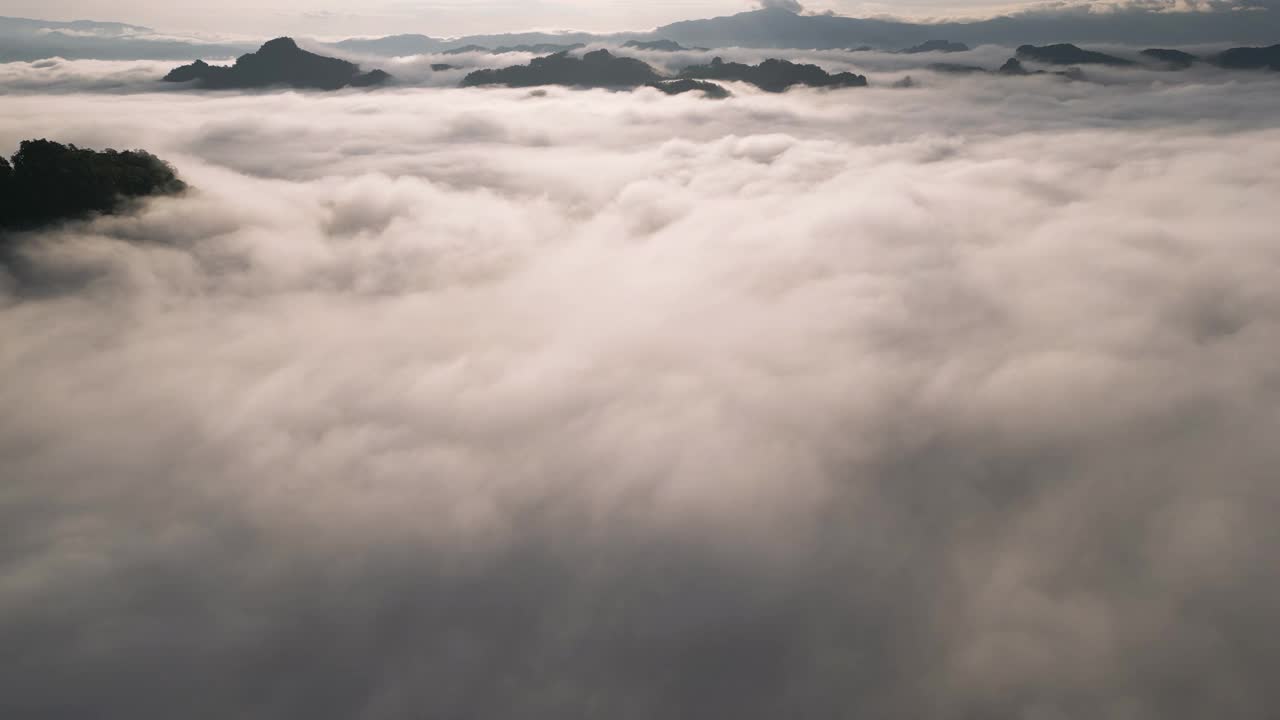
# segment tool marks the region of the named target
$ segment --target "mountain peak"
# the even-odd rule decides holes
[[[301,50],[292,38],[286,36],[273,39],[263,44],[258,51],[258,53],[266,53],[295,52]]]
[[[170,82],[193,82],[195,86],[210,89],[265,87],[273,85],[330,90],[346,87],[370,87],[390,81],[390,75],[378,70],[362,74],[356,64],[341,59],[322,56],[300,49],[292,38],[280,37],[264,43],[257,52],[248,53],[237,58],[233,67],[212,66],[202,61],[176,68],[163,78]]]

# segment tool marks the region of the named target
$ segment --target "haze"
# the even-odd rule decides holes
[[[154,33],[0,20],[0,154],[38,137],[93,150],[142,148],[167,163],[187,187],[35,223],[1,193],[35,171],[0,166],[0,719],[47,720],[771,719],[1271,720],[1280,706],[1280,573],[1280,442],[1280,70],[1229,62],[1228,48],[1280,43],[1271,9],[1142,7],[1043,13],[977,26],[942,25],[969,48],[903,53],[934,26],[800,23],[785,11],[673,28],[676,51],[627,47],[628,36],[589,36],[553,64],[525,43],[564,39],[493,34],[532,25],[622,28],[736,12],[730,4],[385,6],[406,20],[308,21],[322,3],[193,8],[144,3],[62,3],[4,12],[142,23]],[[163,77],[198,57],[218,65],[287,30],[253,65],[306,66],[310,50],[390,73],[384,83],[326,91],[278,79],[244,87],[229,69],[216,89]],[[599,51],[648,65],[660,81],[587,88],[558,76],[532,87],[463,86],[485,68],[570,66]],[[775,80],[803,62],[864,77],[867,86],[763,88],[749,80],[714,77],[727,98],[675,93],[662,77],[768,61]],[[36,189],[67,206],[96,178],[90,165],[67,165]],[[1106,61],[1057,65],[1019,40],[1077,42]],[[412,30],[433,37],[342,44],[340,38]],[[1141,52],[1152,47],[1194,54],[1182,65]]]
[[[301,33],[332,37],[413,32],[447,36],[530,30],[583,30],[605,32],[648,29],[688,18],[728,15],[760,6],[748,0],[664,0],[660,2],[630,2],[621,0],[403,0],[354,3],[335,0],[270,0],[209,4],[148,0],[7,0],[0,14],[61,20],[106,19],[188,33],[249,35]],[[1036,7],[1038,2],[991,2],[987,0],[901,0],[894,2],[843,0],[816,0],[804,5],[813,12],[831,11],[852,15],[885,15],[909,17],[946,17],[990,15],[997,11]]]

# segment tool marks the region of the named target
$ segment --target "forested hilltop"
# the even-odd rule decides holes
[[[27,229],[62,220],[82,218],[97,213],[108,214],[120,211],[131,199],[180,192],[187,187],[169,165],[150,153],[140,150],[118,151],[111,149],[97,151],[43,139],[22,141],[18,150],[8,161],[0,156],[0,229]]]

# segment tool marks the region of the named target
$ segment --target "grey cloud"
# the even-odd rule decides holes
[[[57,57],[33,61],[0,63],[0,94],[37,93],[41,94],[89,92],[112,93],[131,93],[160,91],[168,89],[158,82],[174,65],[164,61],[141,61],[69,60]]]
[[[141,145],[170,161],[196,190],[116,216],[10,240],[25,269],[0,281],[0,466],[0,715],[20,717],[599,717],[1263,718],[1280,703],[1272,678],[1280,585],[1266,569],[1280,542],[1274,525],[1280,299],[1274,243],[1280,150],[1274,75],[1117,75],[1113,85],[980,78],[904,91],[741,93],[721,104],[648,92],[398,90],[370,95],[11,95],[0,109],[0,145],[35,133],[93,147]]]

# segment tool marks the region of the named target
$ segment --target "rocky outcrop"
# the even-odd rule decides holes
[[[164,77],[164,82],[189,83],[198,88],[209,89],[243,89],[282,86],[303,89],[334,90],[346,87],[368,87],[383,84],[392,77],[379,69],[363,74],[358,65],[340,59],[327,57],[304,51],[290,38],[282,37],[267,42],[256,52],[240,56],[232,66],[212,66],[201,60],[174,69]]]

